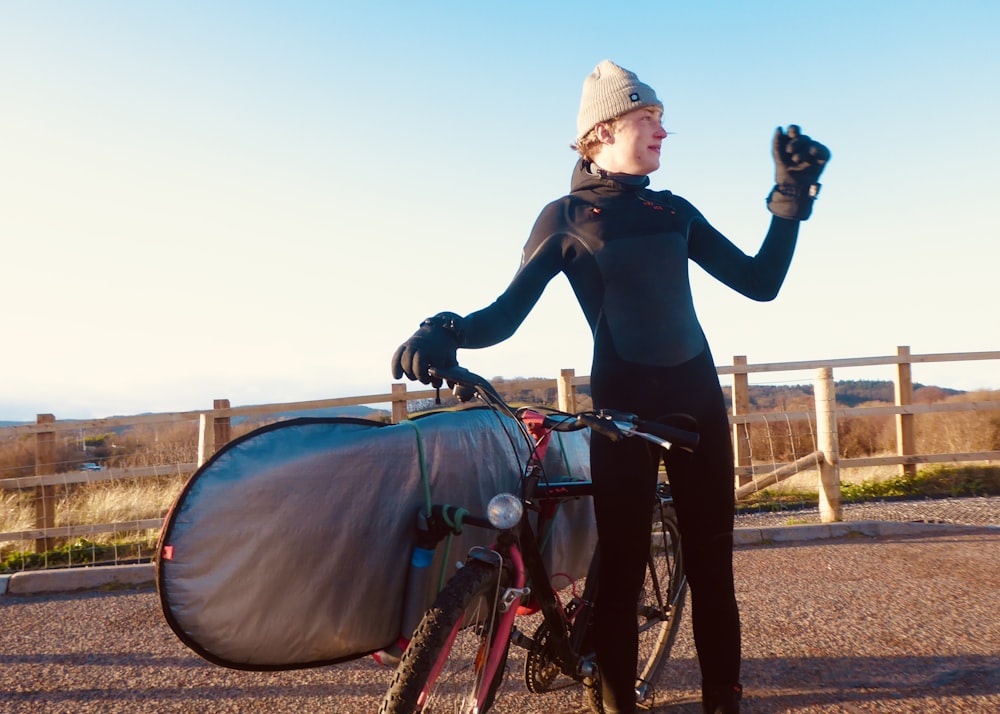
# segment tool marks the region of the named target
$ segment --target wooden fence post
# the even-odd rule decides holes
[[[743,355],[733,356],[734,368],[732,394],[732,416],[748,414],[750,410],[749,387],[748,371],[738,369],[748,365],[747,356]],[[733,423],[732,432],[735,466],[740,467],[746,467],[751,466],[751,460],[749,424]],[[736,487],[744,485],[753,480],[753,474],[746,474],[737,476]]]
[[[836,404],[835,388],[832,368],[820,368],[817,372],[815,391],[818,448],[824,454],[820,466],[819,503],[820,516],[823,523],[842,521],[839,466],[839,444],[837,431]]]
[[[393,383],[391,386],[392,399],[391,404],[391,423],[397,424],[407,419],[407,387],[406,383]]]
[[[54,485],[42,485],[35,488],[35,528],[41,530],[55,527],[56,490]],[[35,439],[35,476],[41,476],[55,474],[55,431],[37,432]],[[43,553],[54,548],[55,538],[47,538],[43,536],[34,540],[34,548],[36,553]],[[51,414],[37,414],[36,424],[53,424],[56,418]]]
[[[202,466],[219,448],[231,440],[231,417],[227,416],[217,417],[203,412],[199,417],[198,467]],[[229,409],[231,405],[229,399],[214,399],[213,404],[213,410],[224,409]]]
[[[575,370],[571,368],[567,369],[561,369],[559,377],[557,381],[558,407],[562,411],[568,413],[577,413],[576,403]]]
[[[215,439],[215,451],[228,443],[231,439],[231,416],[227,416],[215,417],[213,427]],[[213,402],[213,409],[229,409],[231,405],[229,399],[215,399]]]
[[[911,370],[909,346],[897,346],[897,356],[908,358],[906,362],[898,362],[895,384],[895,400],[896,406],[910,406],[913,401],[913,387]],[[897,453],[901,456],[909,456],[915,454],[915,416],[911,414],[896,414]],[[910,478],[917,476],[917,464],[899,464],[900,476]]]

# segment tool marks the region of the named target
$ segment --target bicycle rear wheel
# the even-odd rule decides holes
[[[505,586],[501,568],[474,561],[461,568],[448,582],[424,616],[402,658],[379,710],[380,714],[409,714],[426,711],[468,714],[475,712],[485,712],[490,708],[502,680],[506,656],[490,682],[483,682],[483,671],[487,655],[493,643],[499,616],[499,598]],[[486,693],[484,708],[474,709],[482,692]]]
[[[639,604],[638,616],[639,632],[639,668],[636,685],[637,701],[641,703],[649,700],[653,694],[653,687],[674,643],[679,627],[687,589],[680,548],[680,538],[676,514],[672,502],[658,497],[654,515],[649,565]]]
[[[640,596],[637,612],[639,636],[637,677],[635,687],[637,704],[652,704],[655,682],[669,655],[678,631],[687,590],[687,582],[683,572],[679,531],[672,501],[667,497],[658,497],[653,519],[649,556],[645,580]],[[585,691],[590,710],[598,714],[604,714],[599,673],[595,686],[586,686]]]

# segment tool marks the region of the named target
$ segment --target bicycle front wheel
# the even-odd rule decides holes
[[[505,586],[501,568],[473,561],[459,570],[447,583],[423,618],[402,657],[380,709],[380,714],[411,714],[417,712],[464,714],[488,711],[503,677],[506,654],[490,682],[483,681],[487,656],[493,644],[499,617],[500,596]],[[477,709],[480,699],[484,705]]]

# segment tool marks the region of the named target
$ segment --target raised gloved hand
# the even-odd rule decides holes
[[[392,374],[395,379],[399,379],[404,375],[409,379],[439,387],[442,382],[439,378],[432,378],[428,371],[431,366],[449,367],[457,364],[456,352],[462,341],[462,318],[454,313],[444,312],[424,320],[414,334],[397,349],[392,359]]]
[[[819,194],[820,186],[818,180],[830,156],[830,151],[823,145],[802,134],[799,125],[790,125],[786,134],[781,127],[776,128],[772,148],[776,169],[776,184],[767,200],[768,209],[776,216],[794,220],[805,220],[810,216],[813,202]]]

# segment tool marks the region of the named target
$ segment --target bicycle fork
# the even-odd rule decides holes
[[[475,657],[475,685],[472,697],[463,702],[463,714],[478,714],[486,709],[492,682],[505,658],[517,612],[516,604],[531,592],[525,585],[525,573],[523,560],[517,545],[512,543],[509,548],[509,556],[512,567],[513,585],[500,591],[502,585],[503,555],[496,550],[479,547],[471,548],[467,559],[480,561],[497,569],[497,591],[490,605],[490,609],[486,619],[489,635],[481,645]],[[446,664],[446,657],[440,657],[429,673],[419,705],[423,707],[425,696],[434,689],[435,684]],[[448,636],[443,652],[451,651],[460,630],[468,624],[459,619]],[[495,612],[501,613],[497,619]]]
[[[497,594],[494,608],[500,612],[500,617],[493,635],[488,642],[484,665],[482,671],[477,673],[477,679],[483,686],[477,688],[476,693],[477,699],[475,712],[482,711],[489,693],[490,685],[504,660],[509,645],[517,610],[517,605],[522,599],[530,594],[530,588],[525,586],[526,580],[524,562],[519,548],[516,543],[510,543],[509,548],[509,556],[512,567],[513,584]],[[502,583],[503,555],[495,549],[473,548],[469,554],[470,558],[486,562],[497,568],[498,576],[498,590]],[[454,637],[463,623],[459,622],[451,636]],[[477,669],[481,666],[477,656]]]

